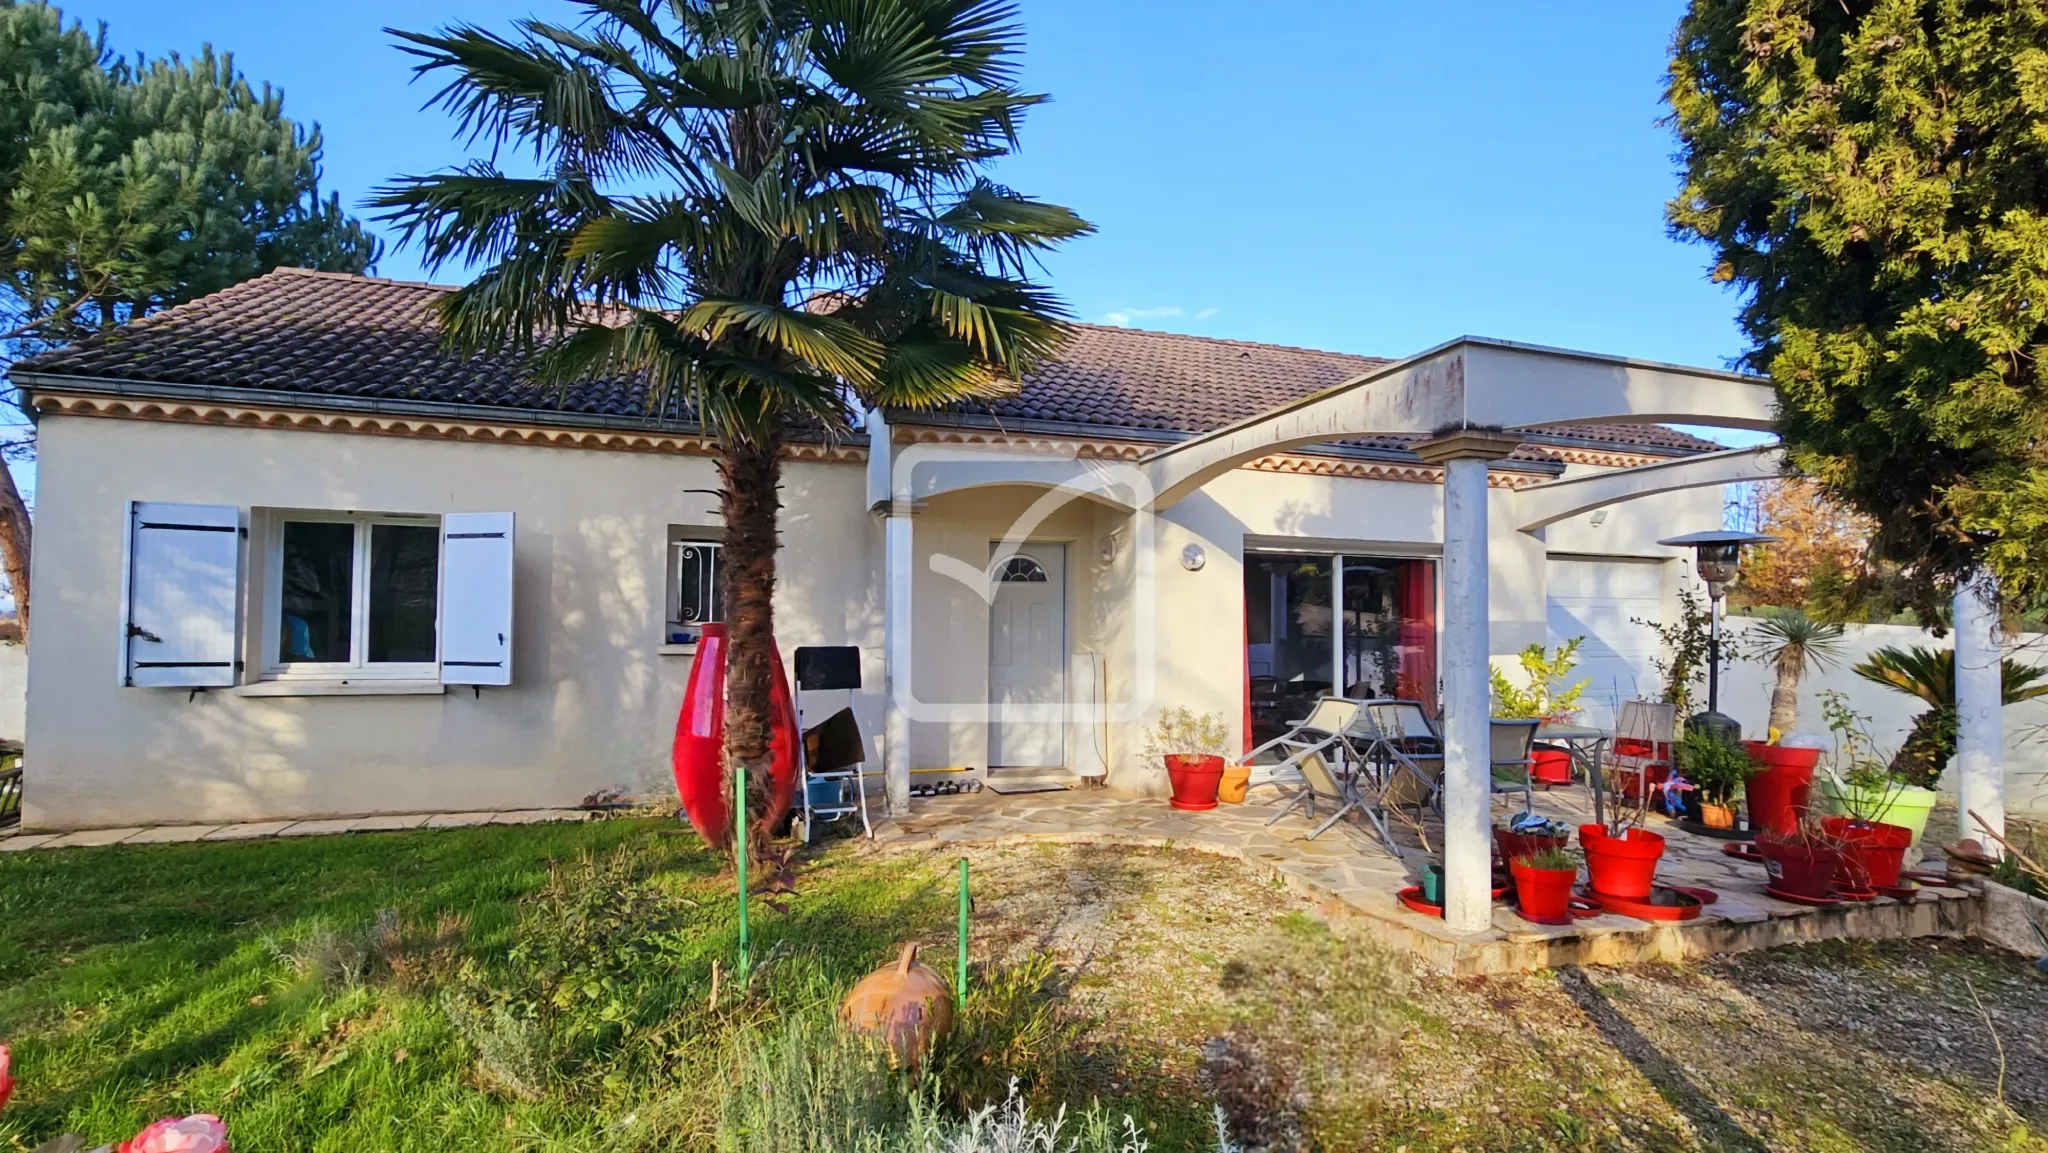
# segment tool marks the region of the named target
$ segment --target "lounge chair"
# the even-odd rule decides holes
[[[1491,794],[1521,792],[1524,796],[1524,812],[1533,808],[1533,783],[1531,777],[1531,758],[1535,733],[1540,721],[1533,719],[1506,719],[1494,718],[1490,725]]]
[[[1269,827],[1298,808],[1305,807],[1308,819],[1315,820],[1317,802],[1321,801],[1333,807],[1335,811],[1308,834],[1306,839],[1314,840],[1352,811],[1365,811],[1365,802],[1354,783],[1339,777],[1320,749],[1310,749],[1303,752],[1293,759],[1304,786],[1286,805],[1266,822]]]
[[[1248,787],[1297,783],[1304,778],[1298,767],[1310,755],[1333,751],[1340,757],[1355,761],[1357,755],[1346,736],[1358,716],[1359,703],[1341,698],[1326,697],[1319,700],[1306,718],[1296,722],[1287,732],[1245,754],[1239,763],[1250,767],[1252,772]],[[1254,759],[1268,753],[1279,755],[1282,759],[1270,764],[1255,764]]]

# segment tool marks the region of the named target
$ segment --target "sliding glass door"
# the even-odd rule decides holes
[[[1436,707],[1436,660],[1435,561],[1427,559],[1254,552],[1245,557],[1247,726],[1254,745],[1266,742],[1306,715],[1317,698],[1334,692],[1357,699],[1395,697],[1420,700],[1433,712]]]

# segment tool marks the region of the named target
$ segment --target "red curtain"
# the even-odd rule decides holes
[[[1397,576],[1396,607],[1401,619],[1398,689],[1400,697],[1421,701],[1433,715],[1437,710],[1437,642],[1435,562],[1427,560],[1412,560],[1401,563]]]

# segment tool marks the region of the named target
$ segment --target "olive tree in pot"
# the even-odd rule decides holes
[[[1172,785],[1171,806],[1196,812],[1215,808],[1218,802],[1218,789],[1224,770],[1230,732],[1219,713],[1200,713],[1178,706],[1163,710],[1146,736],[1145,756],[1160,758]]]

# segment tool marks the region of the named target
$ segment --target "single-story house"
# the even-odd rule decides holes
[[[567,806],[604,787],[659,788],[699,627],[719,613],[713,566],[720,537],[712,443],[682,414],[651,415],[631,380],[548,391],[503,359],[454,357],[437,344],[434,285],[284,269],[15,366],[40,419],[34,634],[28,678],[26,822],[32,828]],[[1768,423],[1767,390],[1728,374],[1466,339],[1399,361],[1083,324],[1066,350],[1000,399],[951,412],[872,414],[857,437],[801,440],[787,450],[776,615],[780,646],[858,645],[866,676],[850,703],[898,801],[913,769],[1049,779],[1101,773],[1118,790],[1164,789],[1141,750],[1146,727],[1166,705],[1222,715],[1238,741],[1260,740],[1320,692],[1436,698],[1445,613],[1443,457],[1416,451],[1442,413],[1509,412],[1499,457],[1485,466],[1487,648],[1501,662],[1528,644],[1582,635],[1592,720],[1656,686],[1648,621],[1665,619],[1688,572],[1687,557],[1654,540],[1721,524],[1720,482],[1751,474],[1672,422]],[[1408,422],[1321,415],[1356,399]],[[1681,403],[1694,385],[1740,397],[1721,406]],[[806,715],[847,705],[848,694],[818,693]]]

